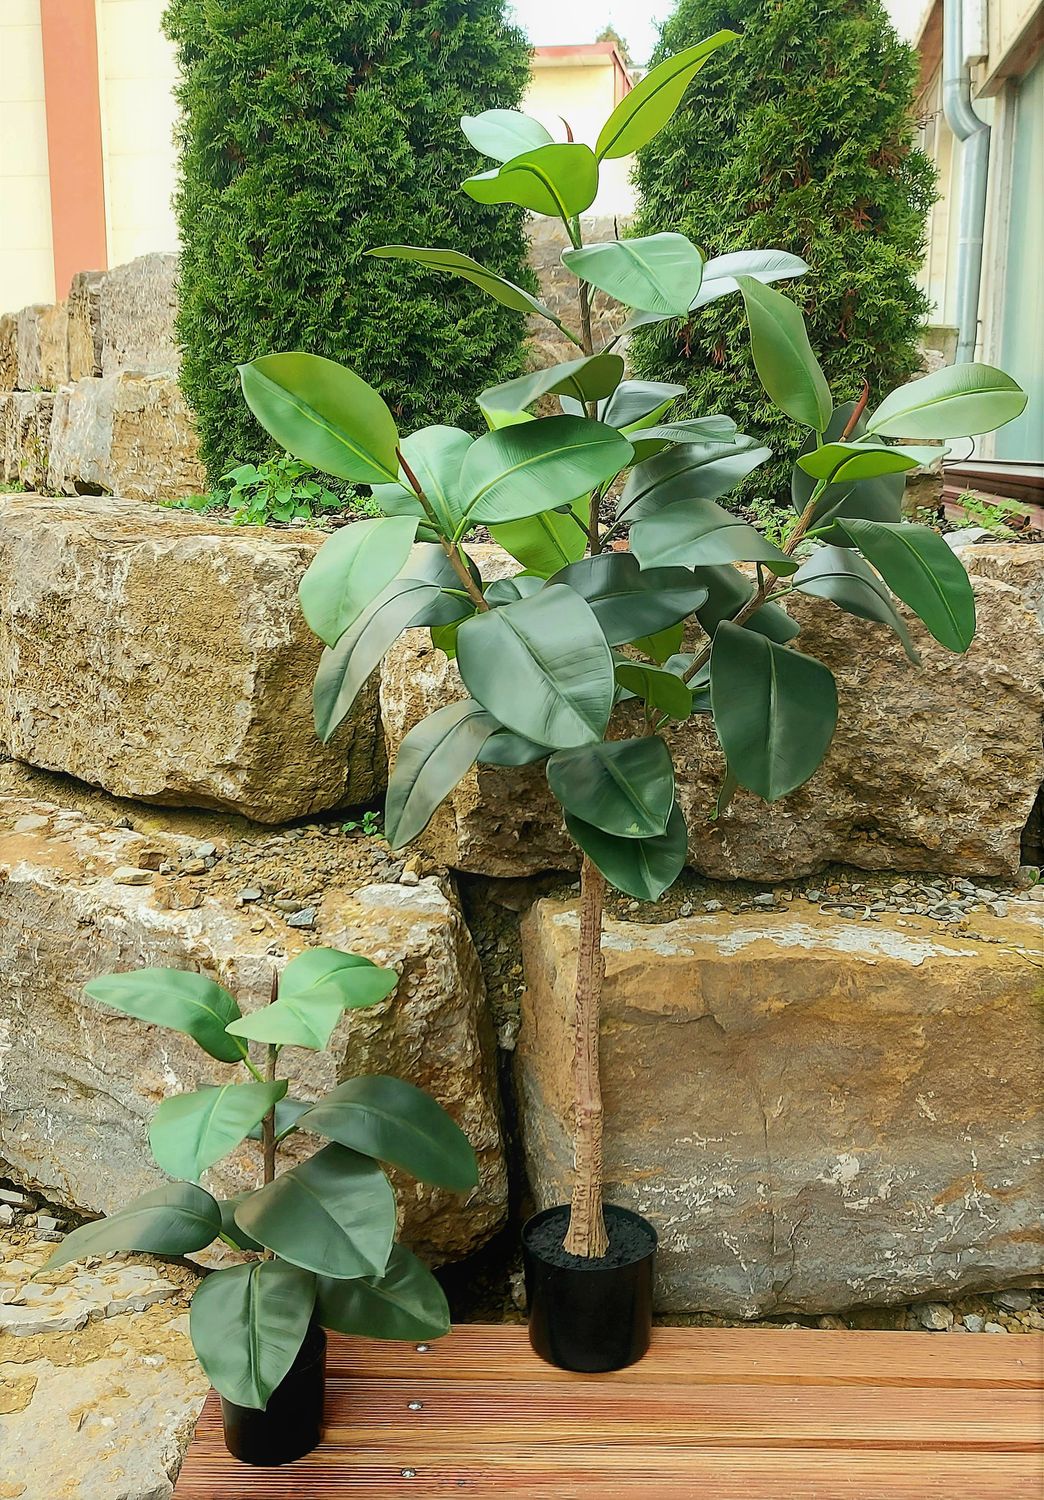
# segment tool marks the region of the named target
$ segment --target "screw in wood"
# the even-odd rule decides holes
[[[412,1400],[408,1402],[408,1409],[412,1411],[423,1410],[423,1403],[419,1400]]]
[[[430,1345],[425,1343],[421,1343],[416,1346],[416,1352],[423,1354],[430,1352]]]
[[[400,1471],[402,1477],[406,1479],[411,1479],[416,1477],[417,1471],[412,1468],[404,1468]]]

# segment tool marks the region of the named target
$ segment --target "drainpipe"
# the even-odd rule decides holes
[[[956,320],[958,331],[956,363],[974,360],[977,335],[991,129],[974,110],[971,97],[971,81],[964,50],[963,0],[943,0],[943,113],[953,135],[960,142],[959,179],[960,217],[956,285]]]

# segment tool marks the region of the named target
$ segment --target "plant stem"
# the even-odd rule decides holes
[[[590,356],[594,354],[589,286],[582,279],[579,283],[579,303],[582,345],[585,353]]]
[[[429,503],[421,485],[399,448],[397,454],[400,465],[429,520],[439,535],[440,544],[470,599],[480,611],[488,610],[489,606],[460,553],[458,543],[443,536],[436,516]]]
[[[276,1142],[275,1108],[274,1104],[262,1120],[263,1178],[263,1183],[267,1185],[273,1181],[275,1177]],[[272,1082],[275,1078],[279,1048],[275,1045],[270,1043],[267,1048],[264,1081]],[[269,1003],[274,1004],[278,997],[279,977],[277,970],[272,976]]]
[[[601,945],[605,878],[586,855],[582,862],[580,921],[576,976],[574,1028],[574,1179],[569,1227],[565,1239],[565,1250],[588,1259],[603,1256],[609,1247],[602,1205],[602,1157],[603,1111],[599,1074],[600,1001],[605,968]]]

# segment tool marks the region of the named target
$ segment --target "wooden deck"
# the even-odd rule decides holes
[[[661,1497],[697,1497],[701,1500],[995,1500],[1044,1496],[1044,1339],[1031,1336],[660,1328],[645,1361],[608,1376],[574,1376],[547,1366],[533,1355],[521,1326],[463,1325],[422,1353],[413,1345],[331,1337],[324,1441],[317,1451],[285,1469],[253,1470],[224,1452],[217,1398],[209,1396],[175,1492],[176,1500],[312,1500],[343,1495],[358,1500],[531,1497],[535,1500],[657,1500]]]

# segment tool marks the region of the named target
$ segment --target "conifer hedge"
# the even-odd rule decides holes
[[[183,348],[182,383],[197,419],[211,480],[234,463],[270,455],[273,446],[240,399],[236,366],[276,347],[299,348],[349,364],[389,396],[404,428],[465,418],[472,390],[516,375],[523,364],[524,318],[460,283],[361,255],[367,247],[396,241],[463,249],[516,282],[527,283],[522,212],[478,205],[451,187],[484,164],[461,135],[460,115],[517,105],[528,78],[529,48],[521,32],[505,23],[503,0],[170,0],[164,23],[179,59],[182,163],[177,208],[182,243],[178,329]]]
[[[812,340],[838,403],[857,395],[864,375],[876,401],[919,367],[917,337],[928,306],[916,283],[936,181],[931,161],[915,146],[912,107],[917,77],[917,54],[897,37],[879,0],[681,0],[662,30],[654,62],[725,27],[742,33],[742,42],[712,58],[694,80],[672,122],[638,155],[636,235],[675,229],[688,235],[711,256],[769,245],[807,260],[813,274],[780,287],[803,307]],[[791,425],[769,404],[754,372],[740,298],[717,300],[685,321],[665,323],[635,335],[631,348],[637,374],[687,385],[695,412],[724,411],[779,454],[748,480],[745,491],[785,499],[796,439]]]

